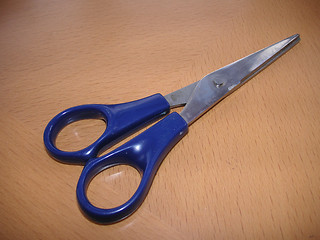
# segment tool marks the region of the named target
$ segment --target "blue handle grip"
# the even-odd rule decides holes
[[[134,131],[160,116],[169,112],[170,108],[169,104],[161,94],[156,94],[146,98],[126,103],[111,105],[92,104],[88,105],[83,105],[67,109],[54,117],[47,126],[44,132],[44,143],[50,155],[56,159],[63,162],[79,164],[85,164],[89,159],[97,156],[100,151],[104,150],[130,134]],[[104,119],[107,123],[107,127],[104,133],[93,143],[89,146],[81,150],[70,152],[60,150],[56,147],[55,143],[58,133],[67,125],[71,123],[83,119]]]
[[[85,215],[97,222],[107,224],[113,223],[121,220],[132,214],[141,204],[145,198],[149,190],[155,175],[162,161],[170,150],[187,132],[188,126],[184,119],[179,114],[174,112],[169,115],[150,128],[110,153],[105,156],[90,160],[85,166],[81,174],[77,187],[77,196],[79,205]],[[135,168],[141,173],[142,177],[141,182],[133,196],[127,202],[120,206],[110,209],[103,209],[93,206],[89,201],[86,195],[87,188],[91,180],[100,172],[106,169],[119,164],[124,164],[129,165]]]

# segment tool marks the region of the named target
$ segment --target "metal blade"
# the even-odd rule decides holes
[[[171,108],[173,108],[185,105],[192,94],[199,81],[198,81],[180,89],[165,96],[164,96],[170,105]]]
[[[294,35],[268,47],[230,64],[206,76],[198,82],[187,103],[180,115],[184,118],[189,125],[192,123],[213,106],[231,93],[237,89],[254,76],[269,65],[299,42],[300,38],[299,34]]]

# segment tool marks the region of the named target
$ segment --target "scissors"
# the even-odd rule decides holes
[[[63,111],[55,116],[48,124],[44,132],[44,144],[49,154],[54,158],[65,163],[85,165],[84,166],[77,185],[76,192],[78,203],[84,215],[95,222],[106,224],[115,223],[131,215],[143,202],[150,188],[156,173],[161,163],[167,154],[186,134],[189,126],[207,111],[220,101],[233,92],[299,42],[300,38],[298,33],[281,41],[230,64],[207,75],[199,81],[164,96],[158,93],[142,99],[126,103],[110,105],[94,104],[76,106]],[[128,201],[118,207],[106,209],[96,207],[88,200],[86,191],[91,180],[99,173],[108,168],[122,164],[132,166],[140,172],[141,181],[136,191]],[[82,150],[69,152],[60,150],[56,147],[55,142],[58,134],[67,124],[83,119],[103,119],[107,124],[106,130],[96,141]],[[98,157],[99,153],[110,147],[139,129],[169,113],[171,109],[180,106],[184,106],[182,113],[173,112],[143,132],[121,146],[105,155]]]

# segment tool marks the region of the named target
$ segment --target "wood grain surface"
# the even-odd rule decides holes
[[[318,0],[271,0],[267,1],[233,0],[226,1],[212,0],[169,0],[73,1],[58,0],[46,1],[14,1],[2,0],[0,4],[0,174],[0,239],[320,239],[320,43],[320,5]],[[206,114],[191,126],[187,135],[168,155],[159,169],[147,198],[137,212],[123,222],[105,226],[92,223],[80,213],[74,191],[83,166],[61,164],[54,160],[45,152],[42,137],[45,126],[54,115],[68,107],[89,103],[119,103],[141,98],[157,92],[166,94],[202,78],[205,74],[296,33],[301,34],[301,42],[269,67]],[[97,176],[90,185],[88,194],[91,201],[100,206],[111,207],[124,202],[133,194],[140,180],[138,173],[130,167],[120,166],[105,171]],[[96,120],[76,123],[63,130],[58,139],[58,145],[67,150],[78,149],[93,141],[105,128],[103,122]]]

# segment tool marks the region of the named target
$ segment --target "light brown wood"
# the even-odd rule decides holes
[[[320,63],[320,36],[319,1],[283,0],[179,1],[57,1],[0,1],[0,99],[1,103],[0,134],[0,239],[320,239]],[[93,224],[82,215],[77,205],[75,189],[82,167],[62,164],[49,157],[44,148],[42,137],[45,126],[52,117],[65,108],[86,103],[118,103],[138,99],[158,92],[165,94],[198,80],[207,73],[296,33],[302,34],[300,43],[243,87],[219,104],[191,126],[188,134],[168,155],[157,173],[152,188],[140,209],[127,219],[119,223],[107,226]],[[128,199],[140,181],[135,170],[121,166],[99,174],[89,187],[89,198],[100,206],[114,206]],[[82,123],[73,125],[59,136],[59,143],[67,149],[74,149],[94,140],[105,127],[97,120],[93,123]]]

